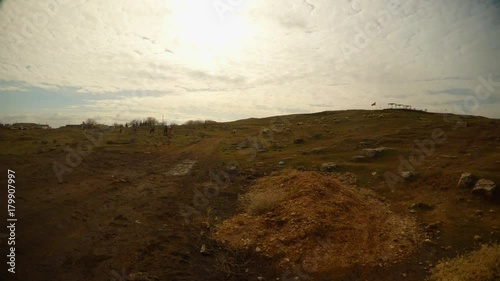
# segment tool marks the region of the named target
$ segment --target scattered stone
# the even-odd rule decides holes
[[[320,171],[325,172],[332,172],[336,170],[338,168],[336,164],[331,162],[327,162],[322,164],[321,163]]]
[[[367,157],[365,156],[357,155],[359,156],[355,156],[350,159],[354,162],[363,162],[367,160]]]
[[[206,246],[204,243],[201,247],[200,252],[201,253],[205,254],[206,252]]]
[[[480,241],[482,240],[482,237],[478,235],[475,235],[474,238],[474,240],[479,242]]]
[[[483,212],[480,210],[476,210],[475,212],[476,216],[481,217],[483,216]]]
[[[415,203],[410,206],[411,211],[412,210],[422,210],[426,211],[434,209],[433,208],[433,206],[429,205],[430,204],[420,203]]]
[[[405,182],[409,182],[415,179],[417,174],[415,172],[409,171],[405,171],[401,172],[401,177],[404,183]]]
[[[260,281],[265,280],[265,278],[261,276],[257,277],[257,281],[258,280]]]
[[[429,239],[428,238],[424,240],[424,243],[432,245],[435,245],[435,243]]]
[[[297,138],[295,139],[294,140],[294,144],[299,144],[304,143],[304,139],[302,138]]]
[[[458,187],[461,188],[472,188],[476,182],[476,177],[474,176],[470,173],[463,173],[460,178],[458,183]]]
[[[255,252],[260,253],[262,251],[260,247],[256,247],[255,250]]]
[[[494,182],[490,180],[485,179],[481,179],[476,182],[476,183],[472,191],[474,194],[483,196],[487,198],[492,198],[496,188],[496,186]]]
[[[439,229],[439,228],[441,224],[441,222],[440,221],[436,221],[438,222],[430,223],[428,224],[426,228],[430,230],[435,230]]]
[[[378,156],[384,151],[388,149],[385,147],[380,147],[378,148],[366,148],[362,150],[362,151],[363,156],[365,156],[369,158],[373,158]]]

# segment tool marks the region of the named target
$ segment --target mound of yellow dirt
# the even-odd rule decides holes
[[[377,199],[372,191],[351,186],[343,186],[332,175],[324,175],[314,172],[285,171],[280,175],[271,176],[259,179],[256,183],[242,199],[247,211],[223,222],[214,233],[214,238],[234,248],[246,249],[259,252],[276,260],[279,267],[288,268],[299,264],[309,272],[322,272],[354,265],[374,265],[396,262],[402,259],[413,251],[421,239],[414,219],[396,215],[388,209],[388,205]]]

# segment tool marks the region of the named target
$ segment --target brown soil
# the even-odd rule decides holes
[[[389,263],[396,263],[411,254],[421,241],[415,219],[395,214],[389,209],[387,204],[379,200],[372,191],[342,184],[330,175],[322,175],[316,172],[283,171],[283,174],[260,178],[251,188],[247,196],[247,200],[264,200],[263,198],[273,198],[276,193],[290,195],[278,202],[267,202],[274,205],[269,212],[259,215],[245,213],[239,214],[223,222],[214,234],[215,238],[236,248],[255,250],[277,261],[278,266],[288,270],[299,264],[307,272],[324,272],[355,265],[370,266]],[[261,202],[248,202],[249,206]],[[265,196],[251,196],[260,194]]]
[[[397,110],[390,110],[397,115],[389,118],[365,118],[366,111],[344,111],[237,121],[228,123],[177,126],[170,144],[161,133],[149,134],[149,128],[102,131],[103,139],[72,171],[65,174],[61,184],[53,170],[53,162],[67,163],[68,154],[89,138],[80,130],[71,128],[48,130],[0,130],[0,168],[4,185],[0,190],[0,206],[5,206],[7,195],[6,170],[16,171],[16,274],[7,273],[7,212],[0,212],[0,253],[3,257],[0,280],[26,281],[149,280],[260,280],[325,280],[422,281],[429,277],[431,269],[442,259],[451,258],[500,240],[500,191],[490,200],[456,187],[460,174],[467,171],[500,184],[499,164],[500,160],[500,121],[476,117],[465,118],[468,127],[456,127],[443,119],[443,115]],[[389,188],[384,175],[386,171],[397,173],[401,157],[407,160],[416,148],[415,141],[429,139],[435,127],[446,131],[448,142],[435,145],[434,152],[415,168],[418,175],[413,181],[397,183]],[[351,157],[361,154],[361,148],[383,147],[392,149],[364,162],[352,162]],[[317,171],[325,161],[338,165],[338,170],[329,174],[296,171]],[[420,203],[432,206],[430,210],[410,210],[409,206]],[[305,143],[295,144],[294,138],[303,138]],[[320,122],[329,123],[330,129],[325,129]],[[262,134],[263,128],[269,128],[271,133]],[[298,121],[308,125],[303,127],[296,125]]]

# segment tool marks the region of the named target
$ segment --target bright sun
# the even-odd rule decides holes
[[[182,56],[182,60],[189,66],[208,71],[216,71],[222,67],[229,60],[238,59],[240,51],[251,36],[251,24],[242,16],[238,14],[244,8],[227,4],[226,9],[218,9],[213,4],[218,1],[183,0],[183,1],[174,5],[173,10],[173,20],[168,28],[175,34],[175,40],[179,42],[180,51],[175,53]],[[229,3],[236,1],[220,1]]]

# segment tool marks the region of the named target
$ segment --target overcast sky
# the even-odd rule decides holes
[[[94,118],[103,123],[124,123],[135,118],[153,117],[179,123],[192,119],[224,121],[253,117],[347,109],[374,109],[371,102],[377,102],[377,109],[385,108],[390,101],[432,111],[479,115],[500,118],[500,2],[491,0],[398,1],[394,0],[155,0],[132,1],[124,0],[3,0],[0,5],[0,122],[38,122],[56,126],[81,123],[85,118]]]

